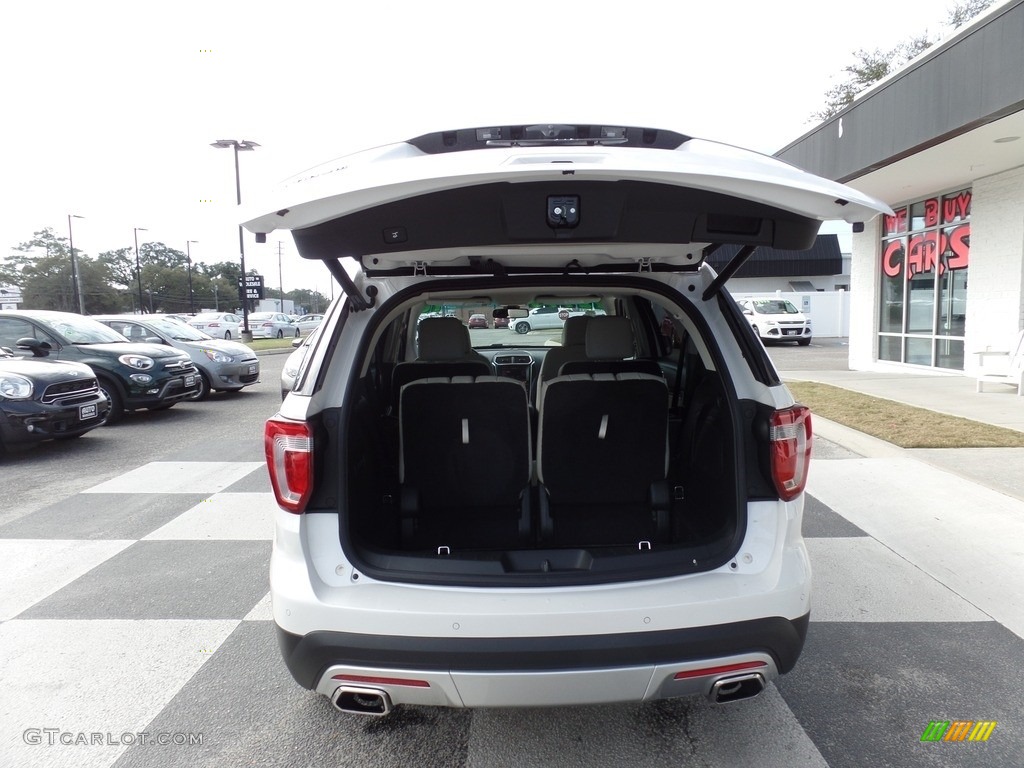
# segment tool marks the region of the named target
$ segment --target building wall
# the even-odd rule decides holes
[[[973,195],[971,207],[971,258],[968,282],[965,336],[965,374],[976,373],[977,358],[971,353],[986,349],[1005,349],[1024,323],[1024,166],[1000,174],[975,180],[970,185]],[[878,217],[852,236],[850,332],[850,367],[855,370],[888,370],[903,368],[898,364],[877,360],[882,217]],[[891,201],[896,207],[907,201]]]
[[[1024,323],[1024,166],[1000,174],[976,180],[973,185],[971,259],[967,297],[967,312],[965,334],[965,366],[967,374],[975,371],[977,360],[971,353],[988,348],[996,349],[1005,348]]]
[[[879,216],[865,224],[864,231],[852,235],[851,281],[850,290],[851,299],[850,312],[849,356],[851,370],[872,370],[880,365],[876,363],[877,353],[877,332],[878,328],[877,309],[880,279],[879,261],[883,217]]]

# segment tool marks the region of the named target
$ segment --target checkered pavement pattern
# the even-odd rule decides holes
[[[0,527],[0,766],[288,766],[338,765],[453,766],[801,766],[1022,765],[1024,741],[1024,688],[1018,681],[1024,653],[1024,583],[1007,584],[1000,559],[1022,554],[1024,503],[975,485],[968,489],[951,474],[910,459],[868,459],[819,441],[803,523],[815,574],[811,628],[798,667],[754,700],[721,707],[693,700],[549,710],[449,710],[402,707],[385,719],[349,717],[334,711],[327,700],[295,685],[280,659],[272,624],[267,578],[275,506],[262,462],[151,462]],[[987,743],[923,743],[920,737],[931,720],[997,720]]]

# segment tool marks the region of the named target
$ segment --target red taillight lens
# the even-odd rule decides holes
[[[272,418],[266,422],[264,439],[266,456],[270,477],[278,504],[287,511],[297,514],[302,514],[313,489],[313,442],[311,430],[305,422],[295,422]]]
[[[811,416],[808,407],[796,405],[789,408],[774,412],[771,420],[770,433],[770,442],[772,473],[775,486],[782,500],[790,501],[803,492],[807,479],[812,443]]]

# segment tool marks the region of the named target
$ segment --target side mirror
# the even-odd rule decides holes
[[[146,337],[142,340],[146,343],[155,344],[166,345],[165,341],[159,337],[153,336],[149,336],[151,337]]]
[[[53,348],[49,342],[31,337],[26,337],[18,340],[16,343],[17,348],[31,351],[34,357],[47,357]]]

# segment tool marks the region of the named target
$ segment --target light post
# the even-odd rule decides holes
[[[193,316],[195,313],[194,298],[192,278],[192,265],[190,253],[190,245],[199,242],[190,240],[187,243],[187,253],[188,275],[189,296],[190,312]]]
[[[248,342],[253,341],[248,322],[248,302],[247,291],[245,283],[246,277],[243,228],[240,223],[238,227],[242,284],[241,294],[243,314],[243,327],[241,332],[242,342]],[[252,141],[246,140],[233,140],[217,140],[210,145],[216,148],[232,148],[234,152],[234,159],[236,186],[236,204],[241,205],[239,164],[238,155],[239,151],[252,151],[260,145]]]
[[[139,254],[138,239],[137,235],[138,231],[148,231],[146,228],[133,228],[134,234],[137,284],[138,289],[139,311],[139,315],[144,313],[143,291],[141,281],[141,267]]]
[[[150,314],[154,314],[154,308],[152,294],[152,290],[147,288],[146,292],[149,298]]]
[[[219,311],[218,285],[215,282],[213,285],[213,290],[215,297],[215,311]]]
[[[82,293],[80,277],[76,258],[73,245],[72,218],[83,219],[82,215],[68,214],[69,243],[72,271],[73,291],[80,314],[85,315],[84,302],[84,298]]]

